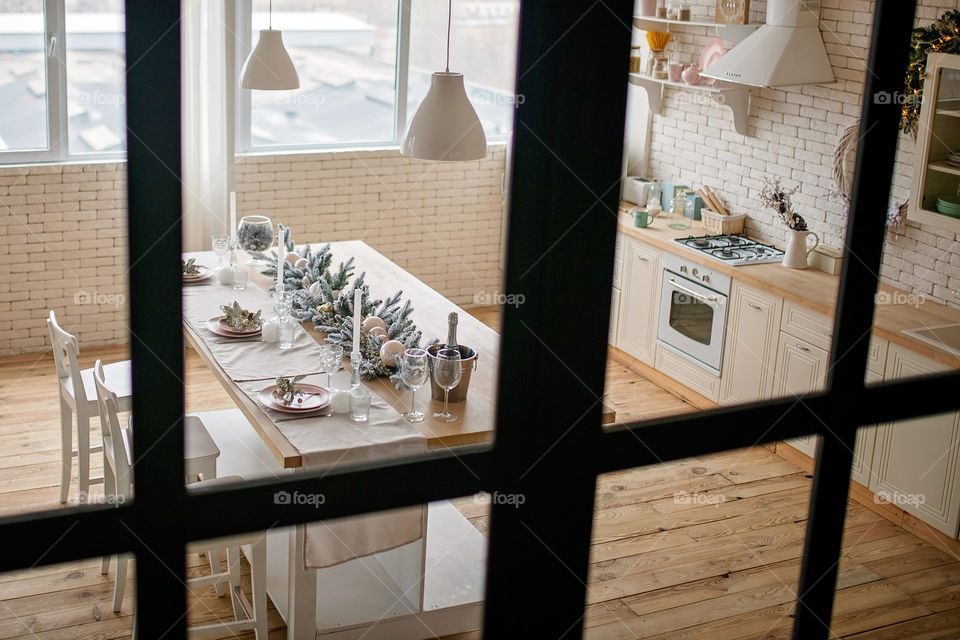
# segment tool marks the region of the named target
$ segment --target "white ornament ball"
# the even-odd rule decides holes
[[[402,343],[396,340],[389,340],[382,345],[380,351],[380,359],[388,366],[396,366],[396,357],[404,352],[405,349]]]
[[[373,328],[378,327],[385,331],[386,327],[385,323],[380,317],[372,316],[365,319],[362,325],[363,329],[369,333]]]
[[[319,282],[315,282],[309,286],[309,292],[311,296],[315,297],[318,295],[319,289]]]
[[[299,258],[294,264],[295,269],[296,268],[303,268],[307,266],[308,262],[305,258]]]
[[[277,342],[279,339],[279,326],[275,320],[272,317],[263,323],[261,337],[263,341],[268,343]]]
[[[224,285],[231,285],[233,282],[232,270],[228,267],[224,267],[217,271],[217,277],[220,283]]]
[[[295,265],[300,258],[298,254],[294,252],[290,252],[285,255],[284,260],[290,264]]]

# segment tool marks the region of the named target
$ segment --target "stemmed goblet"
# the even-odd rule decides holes
[[[433,368],[434,381],[444,390],[444,408],[443,412],[433,414],[433,417],[445,422],[451,422],[458,419],[456,415],[450,413],[448,409],[448,401],[449,391],[458,385],[462,376],[461,356],[458,349],[442,349],[437,352]]]
[[[423,349],[411,348],[405,350],[403,354],[397,357],[400,367],[401,379],[404,385],[411,389],[411,410],[402,416],[409,422],[419,422],[424,420],[424,413],[415,410],[415,394],[426,382],[429,374],[427,352]]]
[[[214,234],[212,237],[212,248],[219,261],[218,268],[223,268],[224,264],[224,257],[229,249],[230,239],[229,235]]]

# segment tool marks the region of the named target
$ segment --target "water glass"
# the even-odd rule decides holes
[[[442,349],[437,352],[433,368],[433,377],[438,386],[444,389],[444,412],[434,413],[433,417],[444,422],[452,422],[458,419],[456,415],[450,413],[448,409],[448,401],[449,391],[458,385],[462,376],[462,367],[459,349]]]
[[[320,373],[326,373],[328,377],[328,381],[327,388],[330,389],[330,371],[332,363],[330,356],[330,349],[329,345],[320,345],[317,360],[317,371]]]
[[[293,347],[293,343],[295,332],[295,327],[294,323],[289,316],[282,316],[277,318],[277,324],[278,346],[281,349],[289,349]]]
[[[219,264],[218,268],[222,268],[224,265],[224,257],[229,249],[230,239],[229,235],[214,234],[212,237],[212,246],[214,253],[218,256]]]
[[[330,366],[327,372],[328,377],[327,379],[329,389],[331,387],[332,375],[336,374],[340,369],[342,365],[344,349],[339,345],[331,345],[328,347],[330,356]]]
[[[427,382],[428,372],[428,356],[425,350],[417,348],[405,349],[403,354],[397,358],[400,367],[401,379],[404,385],[411,389],[411,410],[402,416],[409,422],[421,422],[424,418],[423,412],[415,411],[415,393]]]
[[[231,267],[232,285],[233,290],[238,291],[244,291],[247,285],[248,274],[246,269],[240,265],[234,265]]]
[[[368,422],[369,418],[371,398],[371,392],[366,388],[362,386],[351,389],[349,397],[349,419],[353,422],[360,423],[364,423]]]

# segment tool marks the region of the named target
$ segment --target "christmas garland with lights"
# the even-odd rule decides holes
[[[952,10],[946,12],[928,27],[915,28],[912,33],[909,63],[905,79],[905,87],[901,115],[901,130],[905,133],[915,133],[923,96],[923,86],[928,54],[934,52],[952,54],[960,53],[960,11]]]

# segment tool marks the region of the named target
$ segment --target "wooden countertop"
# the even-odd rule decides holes
[[[744,283],[829,316],[834,317],[840,276],[830,275],[812,268],[804,270],[790,269],[776,263],[741,266],[726,265],[703,254],[673,242],[675,238],[709,235],[700,221],[692,221],[689,229],[670,229],[659,216],[650,227],[640,228],[633,226],[632,216],[621,208],[618,231],[624,235],[706,266]],[[960,311],[913,295],[906,291],[881,283],[879,289],[889,301],[877,306],[873,330],[874,335],[901,345],[954,368],[960,368],[960,358],[901,333],[905,329],[960,323]]]

